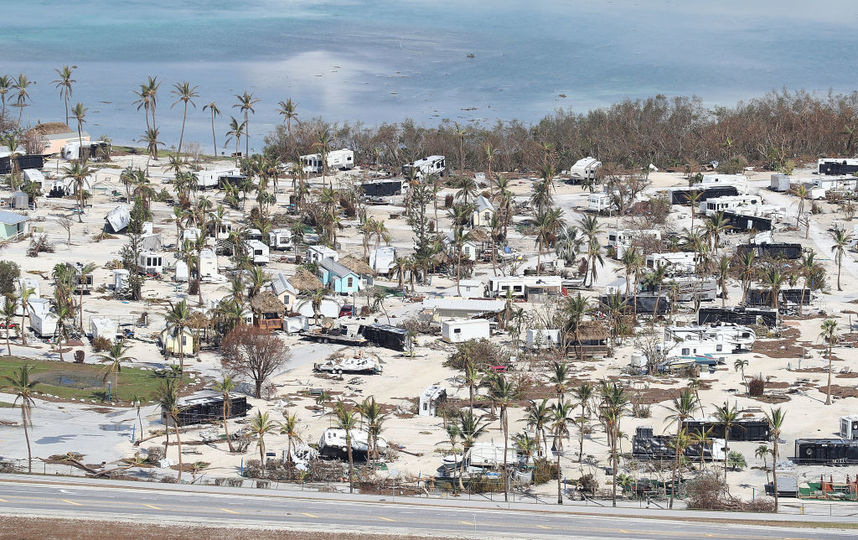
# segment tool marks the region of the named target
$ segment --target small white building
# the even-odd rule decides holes
[[[354,151],[345,148],[337,150],[332,150],[326,153],[327,171],[344,170],[349,170],[355,167]],[[300,158],[303,171],[307,173],[313,173],[317,174],[323,172],[322,157],[320,153],[303,155]]]
[[[311,263],[317,263],[326,258],[332,259],[333,261],[338,262],[339,260],[339,253],[335,250],[323,245],[316,245],[312,246],[309,246],[306,251],[306,262]]]
[[[128,285],[128,281],[130,276],[129,270],[125,269],[113,269],[114,283],[114,289],[116,292],[120,292],[125,289]]]
[[[162,255],[158,253],[150,251],[144,251],[139,254],[137,263],[139,271],[145,274],[163,274],[164,264]]]
[[[90,333],[93,340],[100,338],[104,338],[113,341],[116,337],[118,330],[118,325],[114,320],[104,317],[92,317],[90,320]]]
[[[447,394],[446,389],[438,385],[431,385],[424,390],[419,397],[418,410],[418,416],[436,416],[437,407],[446,400]]]
[[[601,162],[595,158],[588,156],[577,161],[570,169],[569,173],[572,180],[582,181],[587,180],[595,180],[598,169],[602,166]]]
[[[270,260],[269,256],[270,252],[269,247],[259,240],[246,240],[244,243],[248,254],[253,264],[260,265],[268,264]]]
[[[233,230],[233,224],[231,220],[223,219],[220,223],[216,225],[217,229],[216,234],[216,238],[219,240],[223,240],[228,239],[230,234]]]
[[[190,274],[188,266],[185,261],[180,260],[175,263],[175,272],[174,281],[181,283],[185,283],[189,281]]]
[[[561,276],[551,275],[542,276],[530,275],[528,276],[497,276],[489,278],[488,292],[490,297],[504,298],[509,294],[514,298],[526,298],[531,294],[541,294],[545,293],[554,294],[562,293],[563,281]]]
[[[616,257],[618,259],[622,258],[625,252],[633,245],[636,240],[647,238],[658,241],[661,240],[661,231],[654,229],[624,229],[613,232],[609,232],[608,239],[608,245],[614,248]]]
[[[200,237],[202,233],[199,228],[190,227],[182,230],[181,240],[181,244],[180,248],[184,246],[186,242],[196,242]]]
[[[30,325],[37,335],[43,338],[52,337],[56,333],[58,318],[51,310],[51,304],[49,299],[35,298],[31,298],[28,303]]]
[[[292,234],[290,230],[285,228],[272,229],[268,234],[268,244],[271,249],[278,250],[287,250],[292,249],[293,245],[292,240]]]
[[[611,209],[613,205],[612,197],[607,193],[593,193],[588,196],[588,209],[589,211],[598,213],[607,211]]]
[[[26,277],[19,277],[18,281],[19,289],[19,293],[29,288],[32,292],[30,298],[40,298],[40,285],[37,279]]]
[[[785,174],[779,173],[772,173],[770,179],[770,189],[774,191],[781,192],[785,192],[790,190],[791,184],[791,178]]]
[[[489,320],[483,319],[464,319],[462,320],[451,320],[443,321],[441,325],[441,333],[444,340],[451,343],[459,343],[471,340],[486,339],[490,338],[490,331],[491,325]]]

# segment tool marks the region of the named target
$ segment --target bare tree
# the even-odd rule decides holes
[[[239,374],[248,377],[253,381],[255,388],[255,398],[261,398],[261,392],[265,381],[288,361],[290,354],[285,343],[274,334],[252,326],[240,325],[230,332],[224,339],[221,345],[222,365],[227,372]]]
[[[73,221],[67,218],[63,217],[58,219],[57,222],[61,228],[65,230],[67,234],[67,245],[71,247],[71,230],[73,223]]]

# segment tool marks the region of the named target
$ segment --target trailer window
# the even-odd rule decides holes
[[[455,328],[453,331],[454,334],[460,334],[461,332],[461,328]]]

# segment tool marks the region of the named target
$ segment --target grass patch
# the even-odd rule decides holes
[[[0,380],[25,364],[33,365],[31,378],[39,382],[33,390],[39,393],[52,395],[65,400],[78,399],[107,401],[108,393],[107,383],[103,382],[104,366],[4,356],[0,358]],[[124,367],[118,377],[118,385],[113,383],[113,375],[109,378],[112,400],[129,401],[135,394],[145,399],[152,400],[163,379],[150,370]]]

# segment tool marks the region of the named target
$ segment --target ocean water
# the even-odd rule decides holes
[[[182,114],[169,92],[173,83],[186,80],[199,87],[198,109],[190,109],[185,139],[200,142],[207,151],[211,149],[210,118],[201,106],[214,100],[225,114],[215,125],[221,145],[230,113],[238,118],[234,95],[247,89],[260,99],[251,122],[251,147],[261,150],[262,136],[278,124],[277,102],[291,96],[298,105],[299,118],[322,117],[330,121],[360,121],[369,125],[409,118],[430,126],[444,119],[491,124],[500,119],[534,121],[560,107],[581,112],[623,99],[655,95],[698,95],[708,104],[730,104],[779,88],[850,92],[858,87],[858,3],[847,1],[754,0],[709,2],[695,0],[529,1],[378,0],[373,2],[288,0],[96,1],[0,0],[5,24],[0,36],[0,74],[24,73],[37,82],[23,117],[30,123],[63,119],[63,106],[52,83],[55,67],[77,65],[73,98],[89,108],[85,130],[126,144],[140,138],[144,130],[143,113],[135,110],[133,91],[151,74],[163,81],[156,111],[163,141],[176,145]]]

